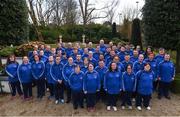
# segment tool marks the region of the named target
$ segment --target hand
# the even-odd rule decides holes
[[[101,90],[98,90],[100,89],[96,90],[98,92]]]
[[[158,80],[161,80],[160,76],[159,78],[158,76]]]
[[[174,80],[174,77],[171,79]]]
[[[87,94],[87,91],[84,91],[84,94]]]
[[[62,81],[62,80],[58,80],[58,81],[61,85]]]

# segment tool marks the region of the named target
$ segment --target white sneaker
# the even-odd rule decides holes
[[[139,105],[137,108],[140,112],[142,109]]]
[[[132,110],[132,106],[128,106],[128,109]]]
[[[125,106],[121,106],[121,109],[124,110],[125,108]]]
[[[136,101],[134,97],[132,100],[132,102],[135,102]]]
[[[55,104],[58,104],[60,102],[57,100],[56,99]]]
[[[151,107],[149,106],[145,109],[150,110],[151,110]]]
[[[110,111],[111,110],[111,106],[107,106],[107,110]]]
[[[61,99],[61,103],[65,104],[64,103],[64,99]]]
[[[115,106],[113,106],[113,110],[116,111],[117,111],[117,107]]]

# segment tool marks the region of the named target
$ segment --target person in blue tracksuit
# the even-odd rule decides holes
[[[35,51],[36,51],[38,55],[39,52],[38,47],[38,45],[36,45],[33,47],[33,51],[29,51],[28,54],[28,58],[30,58],[28,59],[33,58],[34,52]]]
[[[134,63],[135,62],[138,60],[139,52],[137,50],[133,50],[133,54],[130,59],[130,61]]]
[[[50,45],[46,45],[46,47],[44,51],[44,54],[47,58],[48,57],[51,55],[51,46]]]
[[[31,69],[34,80],[35,79],[37,87],[37,98],[41,100],[45,94],[45,78],[44,74],[45,70],[45,65],[41,60],[40,62],[39,57],[40,56],[36,55],[34,57],[35,63],[34,61],[31,65]]]
[[[23,61],[21,65],[19,65],[17,72],[19,80],[22,85],[23,88],[24,100],[27,100],[32,99],[32,78],[33,80],[31,69],[31,64],[30,64],[27,56],[24,56],[23,59]]]
[[[88,66],[89,62],[88,58],[85,57],[83,62],[83,66],[81,67],[81,71],[85,73],[88,71]]]
[[[110,56],[106,57],[108,58],[105,57],[106,63],[105,61],[107,67],[113,60],[116,55],[115,51],[111,50],[110,52]]]
[[[111,106],[112,106],[114,111],[118,111],[117,110],[116,104],[118,99],[118,95],[122,89],[122,72],[118,70],[118,67],[116,63],[114,62],[112,62],[109,67],[109,69],[106,73],[104,79],[104,88],[107,93],[107,109],[108,111],[111,110]]]
[[[82,56],[82,60],[84,60],[84,58],[88,58],[89,55],[88,54],[89,50],[88,52],[88,48],[84,48],[84,51]]]
[[[133,66],[133,62],[130,61],[130,55],[128,54],[125,55],[125,59],[126,60],[122,61],[122,63],[126,72],[127,69],[127,65],[129,65],[129,64]]]
[[[73,61],[73,58],[71,57],[68,58],[68,63],[65,65],[64,66],[62,72],[63,77],[65,82],[64,82],[66,87],[67,93],[67,98],[66,103],[69,103],[71,100],[71,89],[69,85],[69,78],[72,72],[74,72],[74,69],[75,65]]]
[[[101,82],[101,87],[100,92],[97,93],[97,100],[98,102],[101,98],[102,101],[105,101],[105,97],[106,97],[105,93],[106,93],[104,90],[103,85],[104,87],[104,78],[105,74],[108,69],[105,65],[104,61],[99,61],[99,64],[95,69],[99,74]]]
[[[120,49],[120,53],[119,51],[118,55],[120,59],[120,61],[124,61],[124,58],[126,54],[126,51],[124,46],[123,45]]]
[[[81,67],[83,66],[83,61],[81,59],[81,55],[79,53],[76,57],[76,60],[73,62]]]
[[[149,63],[145,63],[144,68],[144,70],[137,71],[139,72],[136,74],[137,84],[137,93],[136,102],[136,106],[138,110],[143,110],[141,109],[142,105],[142,101],[143,102],[143,106],[148,110],[151,110],[151,108],[149,104],[150,104],[150,101],[153,90],[153,80],[155,76],[154,75],[153,70],[152,72],[151,67]]]
[[[15,99],[14,98],[16,95],[16,89],[20,97],[21,96],[23,95],[20,84],[17,74],[17,70],[19,65],[17,61],[16,62],[16,58],[15,55],[9,55],[9,58],[8,56],[7,61],[5,69],[6,73],[7,73],[9,82],[12,90],[11,91],[11,95],[12,95],[11,99]]]
[[[100,40],[99,47],[100,45],[100,51],[104,54],[106,51],[106,47],[104,43],[104,40]]]
[[[142,54],[140,54],[138,58],[138,61],[134,62],[133,67],[133,72],[136,74],[139,70],[143,70],[144,68],[144,62],[145,64],[144,59],[144,55]]]
[[[83,81],[83,90],[86,95],[87,101],[87,107],[88,111],[92,112],[95,111],[96,97],[96,92],[100,91],[100,86],[101,88],[100,82],[100,78],[98,72],[94,70],[94,67],[92,63],[89,63],[88,67],[88,71],[85,74]]]
[[[60,62],[60,59],[62,59],[58,56],[56,56],[55,61],[55,63],[51,66],[50,71],[50,75],[54,81],[51,81],[54,83],[55,99],[55,104],[57,104],[61,102],[62,103],[64,103],[64,87],[63,83],[62,70],[63,66]]]
[[[48,57],[44,55],[44,51],[42,49],[39,53],[39,57],[40,61],[44,62],[46,64],[48,60]]]
[[[68,60],[67,59],[66,53],[62,53],[61,62],[61,64],[65,65],[66,64]]]
[[[146,62],[144,63],[149,63],[151,66],[151,68],[154,73],[155,77],[154,78],[156,79],[153,79],[153,91],[156,91],[158,83],[157,77],[158,67],[157,62],[154,58],[154,53],[149,53],[148,58],[147,57],[144,61]]]
[[[95,50],[93,47],[93,43],[91,42],[90,42],[88,44],[88,51],[92,51],[94,54]]]
[[[122,105],[122,109],[125,109],[125,105],[127,104],[129,109],[132,109],[132,104],[131,100],[133,92],[135,92],[136,88],[136,80],[135,75],[132,71],[132,64],[128,64],[126,68],[126,72],[123,73],[122,78],[122,87],[124,94],[123,92],[122,102],[121,107]]]
[[[93,54],[93,58],[97,60],[98,61],[99,61],[99,57],[101,53],[100,50],[100,46],[97,46],[94,53]]]
[[[162,96],[165,96],[165,98],[170,99],[169,92],[171,84],[171,83],[174,79],[175,75],[175,68],[173,62],[170,61],[170,56],[169,54],[165,54],[164,61],[163,61],[159,64],[158,73],[158,78],[160,82],[159,83],[159,93],[158,97],[160,100]]]
[[[164,60],[165,50],[164,48],[159,48],[159,55],[158,53],[155,57],[155,61],[156,59],[158,66],[159,64],[160,63]]]
[[[76,109],[78,108],[78,104],[81,108],[84,108],[83,101],[83,95],[84,97],[83,92],[83,83],[84,73],[80,70],[80,66],[79,65],[75,65],[75,69],[74,71],[70,76],[69,81],[70,87],[72,91],[73,106],[75,110]]]
[[[115,55],[112,62],[115,62],[117,65],[119,71],[124,72],[125,70],[124,65],[120,62],[119,58],[120,57],[116,55],[116,57]],[[111,63],[108,65],[109,68]]]
[[[97,62],[97,61],[99,61],[94,58],[93,57],[93,52],[91,51],[89,51],[88,58],[89,62],[94,64],[94,68],[95,67],[97,66]]]
[[[55,81],[53,79],[50,74],[50,70],[52,66],[54,63],[54,58],[51,54],[48,59],[49,62],[46,64],[45,75],[46,80],[48,84],[48,87],[50,92],[50,96],[48,96],[48,99],[50,99],[54,98],[54,90],[55,92],[54,87]]]
[[[67,58],[69,58],[73,52],[72,43],[68,43],[68,46],[65,50]]]

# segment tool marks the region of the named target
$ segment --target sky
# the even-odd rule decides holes
[[[123,9],[126,7],[130,8],[128,7],[137,8],[137,4],[136,1],[140,2],[138,4],[138,9],[142,8],[144,4],[144,0],[119,0],[119,3],[116,9],[116,13],[114,18],[114,22],[119,22],[119,15],[117,14],[122,13]],[[105,4],[109,2],[110,3],[114,0],[89,0],[93,3],[91,4],[95,4],[95,7],[98,8],[102,8]],[[105,19],[97,19],[99,20],[95,20],[95,22],[100,23],[104,22],[105,21],[107,20]],[[102,13],[101,15],[103,15]]]

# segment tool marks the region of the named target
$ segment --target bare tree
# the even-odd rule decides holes
[[[107,8],[107,6],[100,8],[99,9],[95,8],[95,4],[90,4],[90,1],[88,0],[79,0],[79,3],[81,15],[83,21],[83,25],[85,25],[92,21],[93,20],[102,18],[106,18],[107,16],[108,15],[104,16],[100,16],[96,14],[97,15],[93,14],[95,11],[99,11],[100,12]]]
[[[27,4],[29,7],[28,8],[28,12],[32,21],[33,26],[37,35],[39,41],[42,41],[43,39],[43,37],[41,33],[38,28],[38,20],[36,15],[35,12],[33,5],[34,3],[33,4],[34,0],[28,0],[27,3]]]
[[[127,20],[132,21],[135,17],[136,19],[136,17],[138,13],[136,8],[129,6],[128,6],[124,7],[124,9],[122,10],[123,18],[125,19],[129,19]]]
[[[115,16],[118,4],[120,3],[120,0],[113,0],[112,2],[108,3],[107,4],[107,10],[105,12],[107,16],[108,22],[110,22],[112,25],[113,21],[113,20]]]
[[[63,20],[65,24],[75,24],[77,19],[77,7],[78,9],[77,2],[74,0],[64,0],[64,3],[62,8],[63,14]]]

